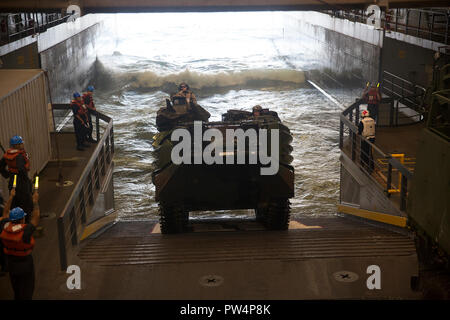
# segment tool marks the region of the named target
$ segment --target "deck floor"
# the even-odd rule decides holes
[[[102,272],[102,282],[91,284],[91,290],[85,290],[83,298],[156,299],[313,299],[358,298],[417,298],[421,296],[410,289],[411,277],[419,275],[414,242],[406,235],[343,217],[332,216],[319,218],[303,217],[291,222],[289,231],[267,231],[257,222],[251,219],[241,220],[195,220],[191,222],[194,231],[185,234],[169,235],[160,235],[158,225],[150,221],[132,222],[119,222],[97,238],[85,242],[78,255],[80,266],[89,272],[89,278],[98,278]],[[374,264],[379,265],[383,272],[385,288],[375,293],[366,288],[367,267]],[[361,278],[350,284],[333,279],[341,271],[355,273]],[[204,279],[213,279],[217,284],[211,287]]]
[[[56,218],[63,208],[94,147],[82,152],[76,151],[74,134],[65,133],[58,136],[63,180],[75,183],[67,187],[58,187],[56,183],[59,175],[58,162],[52,161],[40,175],[40,186],[43,236],[37,238],[34,253],[36,276],[34,299],[41,299],[329,299],[392,298],[401,299],[420,298],[420,294],[411,290],[411,277],[418,276],[418,263],[413,240],[409,236],[348,218],[333,216],[326,218],[298,217],[292,222],[288,231],[266,231],[255,221],[193,221],[193,232],[179,235],[163,235],[158,232],[158,226],[155,221],[118,222],[97,237],[83,241],[79,254],[70,261],[81,268],[81,290],[69,290],[66,283],[69,276],[65,270],[60,270]],[[381,290],[369,290],[366,285],[367,266],[378,265],[382,271],[383,286]],[[0,278],[0,299],[10,299],[13,295],[8,275]]]
[[[40,186],[39,191],[41,215],[45,216],[48,215],[54,216],[59,215],[62,211],[86,165],[95,149],[96,144],[91,144],[83,151],[76,150],[76,145],[74,133],[65,132],[51,135],[53,155],[51,160],[40,174]],[[67,182],[64,186],[60,186],[59,181],[60,175],[63,182]]]
[[[417,257],[413,240],[406,235],[343,217],[333,216],[326,218],[301,217],[291,222],[289,231],[266,231],[254,220],[234,221],[194,221],[192,233],[173,235],[163,235],[158,232],[158,224],[153,221],[118,222],[103,233],[84,242],[78,256],[71,262],[81,267],[82,290],[67,290],[66,282],[69,275],[57,269],[57,245],[52,243],[52,257],[42,257],[40,249],[34,253],[36,264],[36,299],[250,299],[413,299],[422,297],[410,288],[411,278],[418,275]],[[367,267],[378,264],[382,271],[383,286],[381,290],[370,290],[366,287]],[[4,279],[0,281],[1,295],[11,296],[12,292]],[[347,278],[349,274],[351,281],[341,281],[341,277]],[[42,239],[38,239],[38,246],[42,245]]]

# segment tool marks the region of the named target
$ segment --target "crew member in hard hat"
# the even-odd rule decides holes
[[[366,86],[362,96],[364,100],[367,104],[367,109],[374,120],[375,121],[377,121],[378,112],[379,108],[379,104],[381,101],[381,96],[379,92],[378,85],[375,85],[375,83],[372,83],[370,87]]]
[[[29,171],[31,166],[29,157],[24,147],[24,140],[21,136],[15,135],[10,140],[10,148],[5,153],[0,161],[0,169],[1,173],[4,177],[9,179],[8,186],[9,191],[13,188],[14,176],[17,176],[16,181],[16,196],[14,197],[12,205],[15,207],[21,207],[26,211],[31,212],[33,207],[32,200],[32,183],[28,176]]]
[[[92,138],[93,125],[92,127],[92,115],[96,115],[96,109],[93,98],[94,87],[90,85],[90,86],[87,87],[87,92],[84,93],[82,99],[84,104],[87,108],[87,114],[88,118],[89,128],[87,131],[87,141],[93,143],[97,142]]]
[[[255,117],[259,117],[261,115],[262,107],[259,105],[257,105],[253,107],[252,110],[252,115]]]
[[[83,151],[84,147],[88,147],[84,142],[86,141],[86,137],[88,133],[89,129],[89,125],[87,113],[87,107],[83,103],[82,97],[81,97],[80,93],[76,92],[73,95],[73,99],[71,103],[71,107],[73,112],[74,117],[73,121],[76,138],[77,150]]]
[[[172,96],[172,100],[176,105],[175,101],[177,97],[185,98],[186,104],[190,105],[191,104],[197,104],[197,102],[195,94],[191,91],[189,86],[187,83],[183,82],[178,86],[179,92]]]
[[[22,208],[16,207],[10,210],[13,198],[15,194],[15,189],[13,188],[3,211],[3,215],[0,219],[0,237],[6,257],[10,279],[14,292],[14,298],[17,300],[31,300],[33,295],[35,279],[34,264],[32,255],[32,251],[34,247],[35,241],[32,235],[39,222],[40,216],[40,212],[38,203],[39,197],[37,190],[33,195],[33,209],[31,223],[26,223],[24,218],[28,215]]]
[[[361,145],[360,160],[362,168],[366,167],[370,174],[374,171],[374,163],[372,149],[369,143],[365,139],[369,141],[373,144],[375,143],[375,121],[370,116],[370,112],[366,110],[363,110],[361,116],[362,117],[358,128],[358,132],[364,139],[361,139]]]

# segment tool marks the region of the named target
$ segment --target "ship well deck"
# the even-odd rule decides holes
[[[413,240],[407,235],[362,221],[339,216],[317,217],[296,216],[288,231],[267,231],[254,220],[232,221],[194,221],[192,233],[173,235],[162,235],[156,221],[120,221],[81,242],[70,263],[80,266],[81,273],[81,289],[68,290],[66,281],[70,275],[60,268],[58,238],[56,218],[64,207],[95,146],[81,152],[75,150],[75,136],[67,132],[57,136],[61,162],[51,161],[40,175],[41,225],[44,229],[42,236],[36,238],[34,254],[36,277],[34,299],[344,299],[417,298],[421,295],[411,289],[411,283],[418,275],[417,257]],[[367,287],[370,266],[379,266],[381,274],[381,289],[373,290]],[[0,278],[0,298],[9,299],[14,296],[7,275]],[[56,186],[60,170],[64,181],[73,181],[72,185],[65,187]],[[51,136],[55,147],[55,136]]]
[[[36,299],[291,299],[342,299],[419,298],[420,294],[411,290],[411,283],[418,274],[417,258],[413,240],[406,235],[344,217],[333,216],[320,218],[304,217],[291,222],[289,231],[265,231],[256,221],[198,221],[193,223],[194,233],[162,236],[156,223],[151,221],[120,221],[97,237],[85,240],[74,262],[81,268],[81,290],[68,290],[66,284],[68,273],[57,270],[57,245],[39,238],[36,251],[34,255],[36,263]],[[372,290],[367,287],[368,268],[375,265],[380,268],[382,283],[381,290]],[[2,293],[11,296],[12,292],[2,279]]]

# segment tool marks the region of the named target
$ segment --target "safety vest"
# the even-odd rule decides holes
[[[34,249],[35,241],[31,235],[30,243],[24,243],[23,240],[24,229],[27,224],[14,224],[10,222],[7,222],[4,227],[0,235],[0,240],[1,238],[3,243],[4,249],[4,253],[8,255],[19,256],[26,256],[31,254],[33,247]]]
[[[72,100],[72,105],[77,105],[79,107],[78,110],[77,114],[83,117],[87,114],[87,110],[86,106],[82,103],[76,100]]]
[[[378,96],[378,92],[376,88],[371,88],[368,93],[367,96],[367,100],[368,104],[378,104],[379,102]]]
[[[17,161],[16,160],[18,155],[21,154],[23,157],[25,161],[25,168],[28,172],[30,169],[30,162],[28,156],[28,155],[25,151],[25,150],[14,149],[10,148],[6,152],[3,157],[5,160],[8,167],[8,171],[15,174],[18,174],[19,172],[17,165]]]
[[[366,138],[375,138],[375,120],[370,117],[365,117],[361,120],[363,124],[363,129],[362,136]]]
[[[93,100],[92,95],[91,97],[88,93],[84,93],[82,99],[83,97],[83,101],[89,109],[94,109],[95,106]]]

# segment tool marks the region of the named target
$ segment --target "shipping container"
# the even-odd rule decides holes
[[[31,166],[29,173],[30,180],[37,173],[43,169],[50,159],[51,155],[51,148],[49,119],[52,119],[51,112],[48,108],[48,102],[47,86],[44,71],[36,69],[0,69],[0,142],[6,150],[9,146],[9,141],[12,136],[19,135],[23,137],[26,150],[30,158]],[[6,201],[8,195],[7,180],[0,176],[0,189]]]

